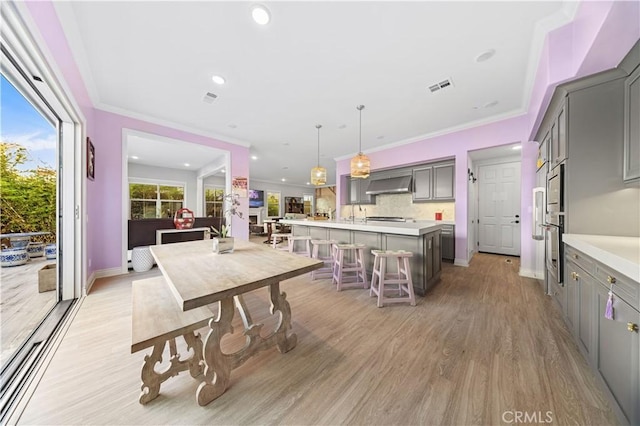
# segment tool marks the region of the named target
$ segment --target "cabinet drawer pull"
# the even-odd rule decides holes
[[[627,325],[627,330],[630,332],[637,332],[638,330],[638,325],[630,322],[628,322]]]
[[[610,284],[616,283],[616,278],[611,276],[607,276],[607,282]]]
[[[577,259],[575,260],[579,259],[579,256],[577,254],[575,254],[573,255],[574,259]]]

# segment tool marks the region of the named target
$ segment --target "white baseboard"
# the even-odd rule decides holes
[[[536,279],[544,279],[544,278],[543,274],[538,274],[535,270],[527,269],[520,269],[519,271],[519,275],[523,277],[531,278]]]
[[[469,267],[469,263],[467,260],[463,259],[456,258],[454,261],[454,265],[456,266]]]
[[[87,281],[86,291],[85,295],[89,294],[90,290],[96,279],[101,278],[119,275],[123,274],[122,268],[116,267],[117,268],[112,268],[94,271],[88,278]]]

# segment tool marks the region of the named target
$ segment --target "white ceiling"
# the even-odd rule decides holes
[[[123,2],[54,2],[95,107],[157,122],[249,146],[258,159],[251,162],[250,179],[276,182],[286,177],[287,183],[305,185],[317,160],[317,136],[315,124],[321,124],[321,164],[328,169],[329,184],[335,181],[335,158],[348,158],[358,151],[358,104],[366,105],[362,113],[362,148],[365,153],[386,146],[520,114],[525,111],[545,33],[571,19],[577,3],[531,1],[503,2],[267,2],[273,20],[262,28],[250,19],[250,2],[188,1],[133,1]],[[449,77],[453,86],[432,94],[427,88]],[[487,61],[477,62],[476,57],[491,48],[496,54]],[[210,80],[213,74],[223,75],[227,82],[220,87]],[[206,91],[219,96],[211,105],[202,101]],[[157,151],[159,146],[149,142],[150,151]]]

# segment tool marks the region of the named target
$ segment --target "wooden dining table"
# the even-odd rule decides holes
[[[296,347],[297,337],[291,330],[291,309],[284,292],[280,292],[280,282],[315,270],[324,265],[321,261],[273,249],[262,245],[236,239],[233,253],[213,254],[212,239],[165,245],[150,246],[150,250],[177,304],[183,312],[219,302],[218,316],[209,321],[209,331],[205,339],[202,352],[205,364],[204,377],[196,392],[196,398],[199,405],[206,405],[224,393],[228,385],[231,370],[240,366],[248,359],[260,351],[275,346],[282,354]],[[262,324],[254,324],[249,311],[243,300],[243,294],[263,287],[268,287],[272,314],[280,313],[281,319],[271,334],[261,337]],[[243,322],[248,343],[235,353],[223,353],[220,347],[222,336],[232,332],[231,322],[236,308]]]

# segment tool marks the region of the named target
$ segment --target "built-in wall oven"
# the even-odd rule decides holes
[[[562,235],[564,231],[564,164],[561,164],[549,172],[547,183],[547,204],[545,221],[546,261],[547,271],[559,285],[563,285],[563,267],[564,261],[563,254]]]

